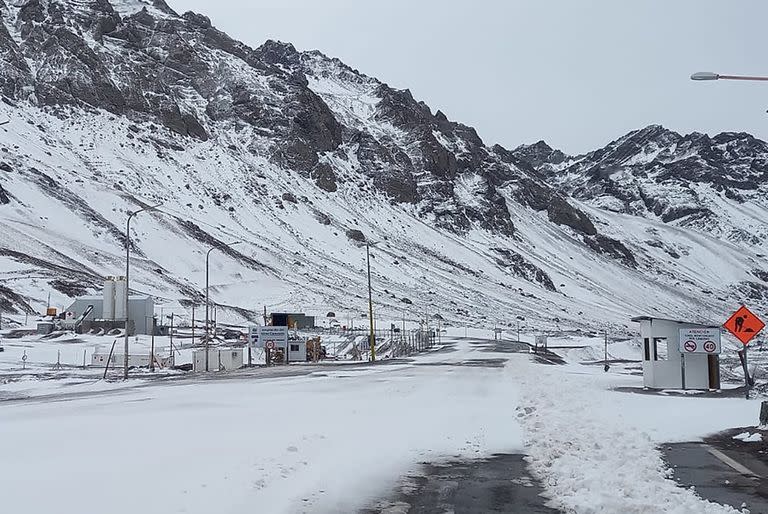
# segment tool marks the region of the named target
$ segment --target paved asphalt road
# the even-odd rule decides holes
[[[704,442],[668,444],[661,448],[663,455],[674,471],[674,478],[683,486],[693,486],[701,497],[717,503],[726,504],[738,509],[744,506],[749,509],[750,514],[768,514],[768,479],[768,468],[764,454],[759,453],[759,443],[742,443],[732,439],[732,435],[739,431],[729,431]],[[734,463],[739,470],[733,468]]]
[[[419,472],[404,477],[391,497],[377,502],[369,508],[362,510],[360,514],[403,513],[414,514],[452,513],[459,514],[498,513],[527,513],[534,514],[559,512],[545,506],[541,496],[542,488],[530,477],[522,455],[496,455],[487,459],[423,465]]]
[[[388,498],[382,499],[363,510],[359,514],[393,514],[397,513],[424,514],[530,513],[534,514],[559,512],[545,506],[546,499],[541,496],[542,488],[530,475],[522,454],[500,454],[484,459],[422,464],[419,471],[401,478],[399,484]],[[420,365],[499,367],[504,365],[507,359],[498,357],[499,353],[529,353],[530,345],[509,341],[471,340],[470,344],[477,347],[482,351],[493,352],[497,355],[460,362],[416,363]],[[454,350],[449,345],[441,351],[448,353]]]

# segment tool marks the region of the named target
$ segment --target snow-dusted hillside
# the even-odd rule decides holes
[[[364,239],[381,242],[371,252],[375,299],[381,314],[414,318],[430,311],[454,322],[511,323],[521,315],[530,326],[599,327],[608,324],[626,325],[631,314],[658,314],[716,319],[749,293],[762,302],[762,287],[755,284],[763,264],[748,241],[733,240],[629,209],[612,209],[577,191],[575,159],[565,156],[550,169],[567,170],[573,180],[556,179],[528,156],[484,144],[472,128],[451,121],[403,91],[394,89],[318,52],[298,52],[289,44],[269,42],[254,50],[214,29],[203,15],[174,13],[162,0],[0,1],[0,93],[0,119],[12,120],[0,129],[0,306],[5,311],[39,310],[53,289],[52,304],[65,307],[68,297],[98,289],[103,275],[123,274],[125,222],[129,211],[162,201],[161,209],[139,215],[132,224],[132,289],[157,296],[167,307],[201,300],[206,250],[219,245],[212,257],[212,296],[229,319],[257,318],[262,306],[294,310],[365,312]],[[721,195],[722,209],[747,217],[761,213]]]

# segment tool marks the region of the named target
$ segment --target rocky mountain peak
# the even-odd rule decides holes
[[[256,49],[256,54],[267,63],[284,65],[288,67],[293,67],[298,65],[302,56],[291,43],[286,43],[272,40],[268,40]]]
[[[561,151],[554,149],[542,140],[530,145],[522,145],[516,148],[513,152],[518,158],[529,163],[538,169],[546,164],[551,165],[559,165],[569,157]]]

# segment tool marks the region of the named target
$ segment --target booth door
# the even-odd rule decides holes
[[[715,390],[720,389],[720,378],[719,355],[708,355],[708,365],[709,385],[709,389],[713,389]]]

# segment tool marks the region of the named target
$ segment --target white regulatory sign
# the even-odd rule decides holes
[[[258,336],[258,332],[259,326],[248,326],[248,345],[252,347],[257,347],[259,339]]]
[[[283,347],[287,347],[288,341],[288,327],[272,326],[260,326],[258,329],[258,340],[255,346],[259,348],[263,348],[266,341],[270,341],[274,342],[275,347],[281,348]]]
[[[719,354],[721,351],[721,332],[719,328],[688,328],[679,330],[680,341],[679,349],[681,353],[686,354],[694,353],[713,354]]]

